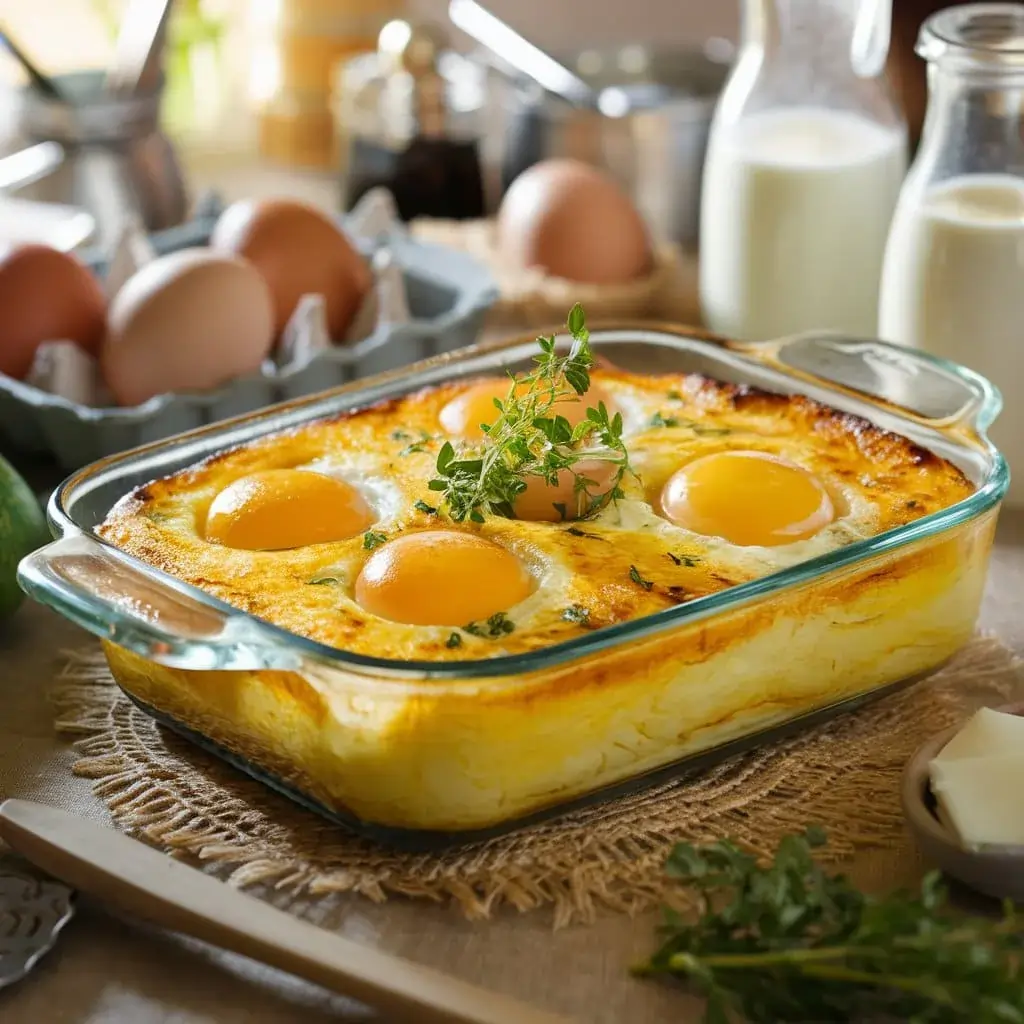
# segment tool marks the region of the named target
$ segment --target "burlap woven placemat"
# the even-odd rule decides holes
[[[90,779],[122,828],[162,848],[223,865],[235,885],[267,884],[298,894],[354,892],[379,902],[393,895],[449,901],[470,918],[485,918],[506,904],[524,911],[547,906],[556,926],[591,920],[599,906],[634,912],[661,903],[685,903],[686,894],[662,875],[665,858],[673,843],[730,836],[766,854],[784,834],[818,822],[829,830],[828,859],[845,859],[858,849],[901,843],[904,827],[898,797],[900,772],[914,749],[930,735],[962,719],[972,707],[1016,698],[1024,681],[1012,653],[993,638],[979,637],[933,677],[793,738],[741,755],[698,775],[580,811],[508,836],[438,854],[401,854],[353,837],[159,727],[122,695],[97,649],[74,653],[53,688],[58,732],[74,738],[79,757],[73,771]]]

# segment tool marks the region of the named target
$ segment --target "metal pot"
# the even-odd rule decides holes
[[[185,179],[174,149],[159,127],[160,91],[119,96],[106,92],[104,72],[91,70],[56,76],[64,100],[55,100],[27,87],[18,94],[16,109],[17,135],[27,144],[50,141],[63,148],[63,158],[54,170],[20,191],[22,196],[42,201],[80,206],[91,212],[97,223],[100,246],[112,246],[129,216],[137,217],[150,232],[177,226],[187,218],[189,203]]]
[[[729,70],[733,47],[722,39],[700,48],[666,48],[633,45],[611,50],[592,50],[554,55],[590,87],[593,103],[575,104],[519,76],[513,77],[505,113],[502,170],[503,190],[525,169],[541,159],[564,157],[579,159],[609,171],[630,194],[656,236],[694,249],[698,238],[701,176],[712,112]]]

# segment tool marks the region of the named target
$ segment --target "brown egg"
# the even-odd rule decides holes
[[[245,260],[199,248],[182,250],[157,258],[137,271],[113,298],[109,313],[109,327],[100,356],[103,377],[118,403],[134,406],[156,395],[172,391],[209,389],[258,370],[271,349],[274,336],[273,305],[268,287],[256,269]]]
[[[652,262],[651,245],[646,226],[631,200],[611,177],[588,164],[568,159],[551,159],[533,165],[512,182],[501,203],[497,221],[497,237],[501,255],[508,265],[518,269],[539,268],[549,275],[575,282],[598,284],[620,284],[637,279],[650,271]]]
[[[332,219],[312,206],[289,199],[266,200],[245,200],[234,203],[219,218],[211,240],[213,249],[243,256],[253,263],[266,280],[274,300],[275,334],[279,337],[303,295],[310,294],[324,295],[328,327],[332,340],[342,340],[372,286],[372,275],[363,258]]]
[[[100,284],[91,272],[73,256],[41,244],[18,244],[0,250],[0,371],[19,380],[30,371],[37,347],[45,341],[65,340],[74,342],[89,352],[97,353],[102,342],[105,328],[106,300]]]

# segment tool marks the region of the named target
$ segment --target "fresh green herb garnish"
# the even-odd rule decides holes
[[[429,515],[436,515],[438,511],[437,507],[431,506],[422,500],[417,500],[413,506],[414,509]]]
[[[475,636],[493,639],[510,634],[514,631],[515,625],[504,612],[498,612],[491,616],[484,623],[471,622],[462,628],[468,633]]]
[[[454,649],[462,646],[462,638],[460,634],[456,632],[452,632],[447,639],[445,646],[449,649]]]
[[[539,478],[549,485],[557,484],[561,473],[573,475],[575,501],[585,515],[623,496],[620,484],[627,473],[633,473],[622,437],[623,425],[621,414],[610,414],[603,402],[586,410],[586,418],[574,427],[559,412],[559,403],[587,393],[594,361],[582,307],[577,303],[570,312],[566,323],[574,341],[567,356],[557,355],[555,337],[538,338],[541,354],[533,358],[537,368],[517,380],[511,379],[505,400],[495,399],[496,420],[486,427],[484,441],[475,445],[443,443],[436,461],[437,477],[429,482],[430,489],[441,494],[452,520],[482,522],[487,514],[514,518],[514,503],[532,478]],[[584,459],[611,462],[617,470],[604,489],[573,468]]]
[[[700,563],[700,559],[695,557],[686,555],[678,556],[671,552],[667,552],[667,557],[677,566],[684,565],[688,567],[693,567]]]
[[[393,441],[406,441],[411,440],[411,435],[400,429],[395,429],[390,436]]]
[[[649,422],[649,426],[656,428],[660,427],[671,428],[680,426],[680,419],[673,417],[664,417],[660,411],[654,414]]]
[[[387,538],[386,534],[372,531],[367,531],[363,536],[363,549],[371,551],[386,542]]]
[[[585,625],[589,625],[589,610],[579,605],[574,604],[563,610],[562,619],[569,622]]]
[[[828,875],[813,859],[812,851],[826,842],[820,828],[783,838],[771,864],[765,865],[727,840],[700,847],[677,845],[665,865],[668,873],[699,894],[699,916],[692,922],[670,911],[662,930],[663,944],[649,961],[633,969],[638,975],[670,975],[684,980],[706,998],[705,1024],[807,1022],[839,1022],[880,1019],[944,1024],[1024,1024],[1024,925],[1007,902],[1001,919],[963,916],[950,909],[938,872],[927,874],[918,893],[900,892],[878,897],[863,894],[842,875]]]
[[[334,576],[324,576],[320,577],[316,577],[308,581],[308,585],[320,586],[321,585],[332,585],[340,583],[339,578]]]
[[[666,396],[669,400],[678,401],[682,401],[683,395],[677,390],[673,390],[666,391]]]
[[[632,565],[631,564],[629,572],[630,579],[645,590],[650,591],[653,587],[653,582],[642,577],[636,566]]]

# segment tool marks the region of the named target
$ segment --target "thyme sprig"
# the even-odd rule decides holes
[[[1007,903],[1001,919],[965,917],[951,910],[937,871],[926,876],[918,893],[899,892],[879,897],[863,894],[842,875],[829,875],[815,862],[812,851],[826,842],[820,828],[784,838],[771,864],[765,865],[727,840],[704,846],[678,845],[668,859],[667,872],[698,893],[700,915],[692,922],[670,912],[663,928],[664,943],[650,960],[634,969],[639,975],[671,975],[682,979],[706,997],[705,1024],[848,1021],[878,1018],[936,1024],[1024,1024],[1024,966],[1021,961],[1024,923]]]
[[[623,438],[622,414],[611,414],[602,401],[586,409],[586,418],[573,427],[557,406],[587,393],[594,361],[582,306],[577,302],[568,315],[567,326],[573,340],[568,354],[558,355],[554,336],[537,338],[541,353],[534,357],[535,369],[520,378],[511,377],[506,398],[494,400],[497,415],[493,423],[483,426],[484,438],[479,444],[461,444],[457,448],[447,441],[439,451],[436,464],[437,477],[428,483],[431,490],[439,493],[452,520],[482,523],[487,515],[515,518],[515,501],[535,477],[554,487],[562,473],[568,472],[573,476],[574,505],[584,516],[623,496],[621,485],[626,473],[634,474]],[[598,460],[611,463],[616,470],[604,486],[577,469],[583,460]],[[566,509],[562,518],[571,518]]]

